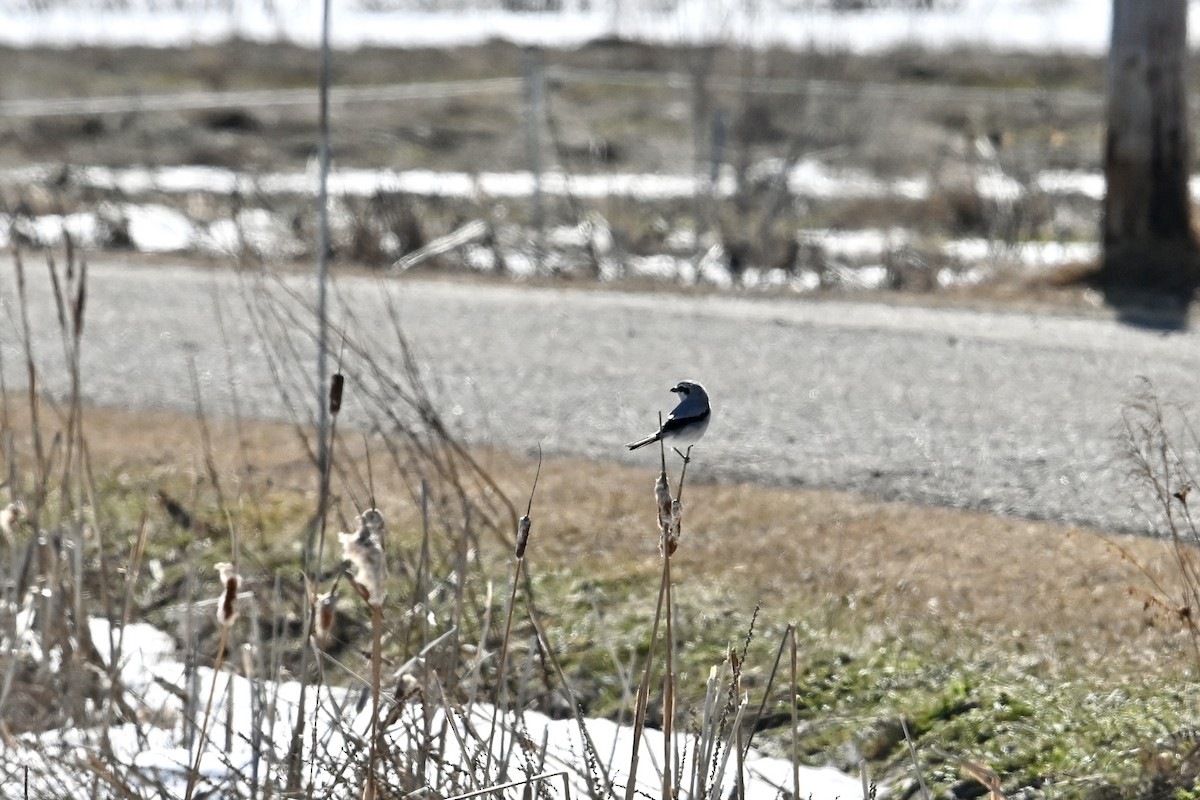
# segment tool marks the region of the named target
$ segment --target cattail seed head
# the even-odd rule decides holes
[[[331,591],[320,596],[315,601],[314,638],[319,648],[323,650],[328,647],[334,636],[337,617],[337,594]]]
[[[222,562],[215,565],[222,584],[222,593],[218,601],[217,615],[219,624],[228,629],[237,618],[237,599],[241,578],[235,571],[232,563]]]
[[[375,508],[370,508],[363,511],[359,518],[361,527],[366,529],[370,535],[377,539],[381,547],[386,536],[386,527],[383,516],[379,510]]]
[[[666,543],[666,551],[668,555],[674,554],[677,548],[681,534],[681,528],[683,512],[683,508],[681,503],[677,498],[671,501],[671,510],[670,523],[665,537]]]
[[[515,552],[516,558],[521,559],[523,558],[531,530],[531,519],[528,514],[522,516],[519,521],[516,540],[516,548]]]
[[[86,268],[86,262],[81,267],[80,279],[77,289],[76,295],[72,304],[72,312],[73,332],[77,337],[83,333],[87,293]]]
[[[3,535],[4,539],[11,542],[13,537],[13,533],[24,517],[24,505],[19,501],[15,501],[10,503],[2,509],[0,509],[0,531]]]
[[[665,535],[669,528],[671,516],[672,498],[669,483],[665,471],[660,473],[655,483],[655,497],[660,531]]]
[[[386,530],[382,514],[377,509],[371,508],[363,512],[359,517],[360,525],[358,531],[351,533],[347,532],[339,533],[339,540],[342,545],[344,558],[350,562],[354,569],[354,579],[356,586],[367,602],[372,606],[381,607],[385,595],[383,587],[387,574],[386,561],[382,546],[382,540]]]
[[[340,373],[334,373],[331,379],[329,398],[329,410],[331,414],[335,415],[339,413],[342,403],[344,384],[344,376]]]

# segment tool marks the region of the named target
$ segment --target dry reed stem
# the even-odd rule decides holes
[[[799,768],[800,763],[799,742],[798,697],[799,690],[798,671],[798,649],[795,631],[795,622],[788,624],[788,637],[790,644],[790,700],[789,705],[791,718],[790,733],[792,776],[792,798],[798,798],[803,797],[800,793]]]
[[[379,729],[379,717],[381,694],[382,648],[383,620],[382,615],[382,604],[371,604],[372,616],[371,681],[372,703],[370,726],[370,737],[366,784],[364,788],[364,800],[370,800],[376,796]]]
[[[989,792],[989,800],[1008,800],[1002,788],[999,776],[994,770],[983,764],[964,758],[950,756],[951,760],[956,761],[964,774],[982,784]]]
[[[674,743],[675,691],[675,675],[674,662],[675,656],[673,622],[674,617],[671,574],[670,566],[672,549],[668,547],[663,556],[663,575],[662,584],[664,593],[665,619],[665,643],[663,689],[663,743],[664,763],[662,773],[663,798],[669,798],[674,796],[672,785],[673,772],[672,764],[679,759]]]
[[[571,773],[565,771],[539,774],[524,779],[486,787],[446,798],[446,800],[469,800],[486,795],[497,795],[509,789],[518,788],[524,788],[523,797],[532,797],[530,790],[536,784],[559,778],[563,780],[563,800],[570,800],[571,794],[569,778]]]
[[[900,722],[907,749],[918,783],[920,794],[922,800],[931,800],[931,796],[924,778],[914,742],[910,733],[906,719],[901,715]]]
[[[604,764],[601,760],[582,713],[582,706],[575,694],[562,668],[561,663],[553,649],[536,612],[531,608],[529,612],[529,620],[535,631],[538,643],[544,656],[553,667],[561,689],[570,707],[584,747],[584,768],[579,770],[587,780],[590,797],[609,797],[612,793],[612,781]]]

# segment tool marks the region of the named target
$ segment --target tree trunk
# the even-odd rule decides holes
[[[1198,284],[1200,265],[1189,215],[1187,110],[1185,93],[1187,0],[1113,0],[1112,39],[1108,65],[1108,106],[1105,166],[1107,189],[1103,212],[1103,266],[1100,280],[1110,299],[1129,295],[1166,294],[1188,299]]]

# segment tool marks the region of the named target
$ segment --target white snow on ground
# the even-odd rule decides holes
[[[336,688],[309,689],[302,713],[299,684],[251,681],[222,670],[214,685],[212,670],[198,670],[201,717],[211,688],[215,686],[206,745],[199,763],[202,777],[195,795],[246,796],[248,775],[257,774],[260,785],[270,768],[278,769],[297,714],[304,713],[311,727],[306,735],[305,774],[318,795],[354,783],[356,770],[347,762],[362,763],[370,721],[370,703],[361,704],[362,691]],[[18,737],[9,755],[30,767],[30,797],[49,791],[60,797],[73,788],[85,793],[96,777],[84,764],[103,734],[107,736],[117,763],[107,765],[136,789],[152,790],[137,774],[149,776],[175,797],[183,797],[196,750],[183,745],[183,710],[178,690],[185,692],[188,682],[170,637],[144,623],[125,626],[121,646],[121,679],[133,704],[143,710],[143,724],[119,724],[104,732],[75,729]],[[463,771],[474,771],[480,786],[496,784],[479,766],[492,723],[493,707],[482,704],[459,706],[445,703],[427,721],[420,706],[411,703],[387,732],[391,753],[414,753],[420,742],[431,744],[445,776],[457,771],[459,785],[468,785]],[[585,747],[577,723],[530,712],[517,718],[503,718],[491,750],[499,757],[507,750],[545,747],[545,761],[526,774],[524,756],[517,756],[510,781],[540,773],[567,772],[573,796],[588,796],[585,776],[580,772]],[[632,729],[604,720],[586,720],[586,729],[605,772],[623,792],[633,745]],[[792,765],[787,761],[751,751],[746,761],[746,797],[752,800],[773,800],[792,790]],[[835,769],[800,767],[800,793],[814,800],[846,800],[862,796],[860,781]],[[642,739],[637,779],[642,796],[655,796],[661,788],[656,765],[665,764],[662,732],[649,730]],[[103,656],[110,657],[109,637],[122,638],[122,629],[111,629],[104,620],[92,620],[91,634]],[[722,797],[734,790],[734,759],[724,771]],[[563,797],[562,779],[546,783],[551,796]],[[689,757],[693,754],[691,737],[679,736],[678,744]],[[359,796],[357,789],[336,796]],[[508,796],[521,796],[516,788]]]
[[[76,185],[136,194],[154,191],[173,194],[193,192],[252,195],[316,194],[318,176],[311,172],[240,173],[224,168],[186,165],[157,167],[70,167],[66,177]],[[333,167],[329,177],[329,190],[332,195],[369,197],[381,191],[460,199],[481,198],[529,198],[535,189],[534,178],[529,171],[472,173],[450,171],[341,168]],[[543,174],[540,189],[546,195],[586,198],[629,197],[645,200],[690,198],[708,182],[695,176],[645,173],[568,174],[549,170]],[[818,199],[889,196],[920,199],[929,195],[929,182],[922,179],[883,180],[864,170],[836,167],[815,159],[805,159],[792,166],[786,178],[793,195]],[[0,184],[45,184],[62,177],[62,166],[33,165],[0,172]],[[731,169],[725,168],[712,190],[717,196],[730,197],[736,189]],[[777,161],[757,165],[754,172],[766,180],[784,167]],[[998,191],[1012,191],[1008,183],[997,183]]]
[[[606,35],[664,44],[723,42],[770,46],[834,48],[866,53],[909,44],[938,48],[985,46],[1017,50],[1098,53],[1105,51],[1110,31],[1111,0],[965,0],[938,3],[934,10],[878,9],[861,12],[836,12],[820,0],[679,0],[675,2],[643,3],[626,0],[565,1],[561,11],[540,13],[504,11],[494,2],[445,3],[443,11],[428,11],[429,4],[410,1],[367,3],[354,0],[333,0],[331,39],[341,49],[373,44],[402,47],[471,45],[496,37],[522,44],[575,46]],[[34,10],[35,3],[7,1],[0,8],[0,43],[17,46],[97,44],[161,46],[224,40],[234,36],[263,41],[287,40],[310,46],[320,42],[322,0],[246,0],[230,4],[136,0],[116,4],[97,0],[48,0],[45,10]],[[1192,30],[1193,41],[1200,41],[1200,31]]]
[[[114,225],[122,228],[135,251],[157,253],[194,251],[222,256],[248,251],[281,258],[303,256],[307,247],[281,214],[262,208],[242,208],[235,216],[203,224],[161,203],[103,204],[97,211],[26,218],[0,215],[0,245],[7,247],[10,229],[32,243],[48,246],[60,245],[64,229],[80,247],[105,247]],[[79,167],[65,174],[76,185],[134,195],[155,192],[169,195],[238,193],[245,198],[291,195],[310,196],[316,189],[316,177],[307,172],[242,174],[221,167],[183,166],[150,168]],[[347,169],[331,173],[330,190],[332,197],[370,197],[382,191],[461,199],[519,199],[531,196],[535,181],[529,172],[481,173]],[[552,248],[584,247],[594,235],[593,247],[602,258],[601,277],[636,275],[687,282],[700,280],[723,286],[731,280],[717,265],[725,255],[710,252],[700,260],[669,254],[653,257],[629,257],[620,265],[613,261],[611,233],[592,222],[547,231],[545,243]],[[787,176],[791,191],[799,198],[819,199],[889,197],[917,200],[930,196],[930,183],[924,179],[882,180],[863,170],[837,168],[811,158],[793,166]],[[704,187],[694,176],[642,174],[569,175],[551,172],[544,176],[540,190],[548,196],[627,197],[644,200],[687,199]],[[1096,243],[1008,242],[967,238],[937,244],[945,255],[969,267],[986,267],[1002,263],[1040,269],[1097,257]],[[876,260],[915,243],[913,231],[898,228],[845,230],[812,229],[796,231],[800,242],[816,245],[829,257]],[[1079,195],[1096,202],[1103,194],[1103,177],[1093,173],[1056,171],[1034,177],[1034,187],[1053,196]],[[981,197],[1003,204],[1017,201],[1025,190],[1017,182],[996,171],[983,170],[974,187]],[[34,166],[0,172],[0,185],[43,185],[63,177],[62,167]],[[512,240],[504,264],[512,275],[533,274],[539,266],[520,250],[528,248]],[[495,269],[495,254],[491,248],[474,246],[464,251],[467,263],[481,270]],[[862,272],[841,265],[834,274],[850,276],[844,283],[873,286],[885,270]],[[690,231],[672,231],[667,240],[676,254],[697,249]],[[732,177],[725,173],[711,189],[718,196],[729,197],[735,191]],[[756,273],[747,276],[751,286],[789,282]],[[756,166],[763,175],[783,168],[781,163]],[[798,289],[812,288],[807,278],[793,285]],[[1193,179],[1193,194],[1200,196],[1200,180]],[[335,226],[351,224],[335,215]]]
[[[65,177],[76,185],[131,194],[154,192],[177,194],[200,192],[221,195],[315,195],[318,176],[309,171],[248,173],[217,167],[183,165],[156,167],[70,167]],[[370,197],[380,192],[396,192],[428,197],[497,199],[528,198],[534,190],[534,178],[528,171],[471,173],[451,171],[339,168],[335,166],[329,176],[329,190],[332,196]],[[883,197],[917,200],[928,198],[933,190],[929,179],[921,177],[883,179],[863,169],[834,166],[818,159],[802,159],[787,172],[788,189],[793,196],[820,200]],[[572,174],[550,171],[543,174],[540,191],[547,195],[586,198],[627,197],[649,201],[688,198],[707,185],[707,180],[691,175],[630,173]],[[1081,197],[1098,202],[1104,195],[1104,176],[1098,171],[1047,170],[1033,177],[1032,185],[1046,194]],[[981,169],[975,187],[983,198],[1010,203],[1025,191],[1019,182],[997,169]],[[63,178],[63,167],[41,164],[0,171],[0,185],[48,184]],[[736,189],[731,170],[726,167],[711,191],[718,197],[730,197]],[[777,160],[755,165],[750,177],[768,180],[784,167]],[[1200,200],[1200,175],[1190,178],[1192,198]]]

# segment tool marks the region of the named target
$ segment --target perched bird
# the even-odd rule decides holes
[[[707,429],[711,416],[711,410],[708,396],[703,386],[694,381],[686,380],[680,382],[670,390],[679,396],[679,403],[662,424],[658,431],[647,437],[627,445],[630,451],[661,440],[667,443],[685,445],[693,444],[700,439]]]

